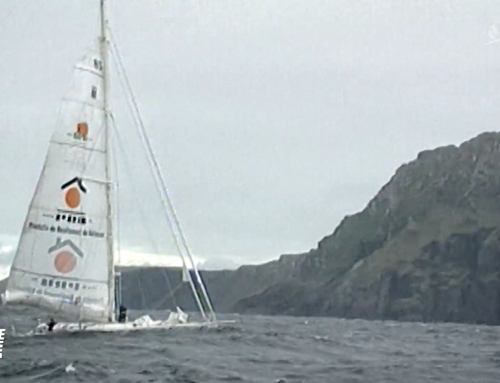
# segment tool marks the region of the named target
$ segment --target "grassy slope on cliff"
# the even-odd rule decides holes
[[[498,229],[500,225],[500,133],[484,133],[458,147],[450,146],[420,153],[416,160],[402,166],[363,211],[351,217],[346,217],[332,235],[323,239],[315,250],[302,261],[300,274],[303,288],[298,292],[290,288],[291,294],[283,294],[284,286],[276,285],[259,294],[241,300],[233,307],[239,312],[284,313],[306,315],[335,315],[353,317],[428,320],[450,320],[498,323],[500,319],[498,287],[499,275]]]

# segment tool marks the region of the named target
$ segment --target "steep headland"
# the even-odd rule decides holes
[[[413,161],[400,167],[392,178],[360,213],[345,218],[333,233],[320,241],[317,248],[301,259],[296,281],[281,281],[262,291],[239,300],[233,307],[234,311],[276,314],[319,315],[381,319],[474,322],[494,324],[500,323],[500,133],[485,133],[457,147],[449,146],[423,152]]]

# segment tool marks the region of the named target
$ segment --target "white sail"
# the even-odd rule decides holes
[[[57,311],[76,316],[82,320],[89,319],[106,322],[111,313],[108,290],[109,270],[106,225],[107,204],[106,189],[106,150],[104,128],[103,93],[103,65],[98,48],[90,51],[75,67],[72,85],[62,102],[61,113],[49,146],[47,156],[25,222],[9,278],[4,300],[27,303],[48,307]]]

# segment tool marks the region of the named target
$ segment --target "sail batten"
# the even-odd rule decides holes
[[[96,152],[100,153],[105,154],[105,151],[103,150],[91,148],[88,148],[79,144],[72,144],[65,142],[64,142],[52,140],[49,142],[55,145],[67,146],[80,148],[83,150],[91,152]]]
[[[101,283],[107,283],[107,280],[84,279],[80,278],[72,277],[60,277],[59,275],[58,279],[62,281],[73,281],[80,282]],[[37,276],[45,277],[49,278],[53,277],[52,275],[48,274],[39,273],[14,267],[11,268],[15,271],[17,271],[22,273],[31,274]]]
[[[95,70],[84,67],[77,64],[76,66],[75,64],[75,69],[79,71],[84,72],[90,73],[96,76],[97,77],[102,79],[103,77],[103,75]]]
[[[75,104],[87,106],[94,109],[101,110],[101,111],[103,110],[102,107],[98,106],[95,105],[89,102],[81,101],[69,98],[63,98],[63,102],[64,101],[68,103],[75,103]]]

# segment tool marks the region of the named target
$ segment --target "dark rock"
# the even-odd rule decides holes
[[[7,285],[7,283],[8,279],[3,279],[5,280],[0,280],[0,294],[4,293],[6,289]]]
[[[329,315],[347,317],[432,321],[452,321],[500,324],[500,133],[485,133],[457,147],[450,146],[420,153],[415,161],[400,167],[392,178],[370,202],[362,212],[345,218],[331,235],[322,239],[315,250],[311,251],[301,262],[298,280],[286,288],[282,282],[270,287],[265,292],[240,300],[233,309],[245,313],[248,304],[253,312],[267,312],[273,306],[273,312],[306,315]],[[294,291],[298,285],[304,292]],[[285,294],[292,291],[294,299]],[[286,302],[277,306],[276,301]]]

